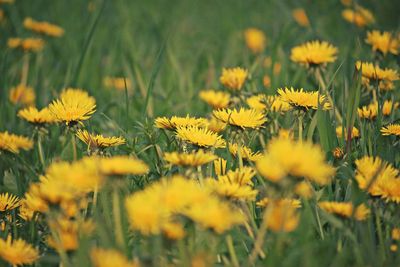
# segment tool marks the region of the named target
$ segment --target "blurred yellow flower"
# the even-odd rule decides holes
[[[30,139],[26,137],[13,134],[11,134],[6,131],[7,132],[0,132],[0,150],[3,150],[11,152],[17,154],[19,153],[20,149],[27,150],[28,150],[32,149],[33,145],[33,141]]]
[[[129,78],[121,77],[113,77],[107,76],[103,79],[103,83],[106,88],[112,88],[117,90],[118,91],[125,91],[126,88],[128,91],[132,90],[132,83],[130,79]]]
[[[267,228],[275,232],[290,232],[294,231],[297,227],[300,219],[300,217],[297,211],[298,208],[297,205],[294,205],[293,201],[289,201],[286,199],[279,199],[275,200],[269,200],[267,207],[264,212],[263,219],[266,222]]]
[[[93,248],[90,253],[90,257],[94,267],[111,267],[109,266],[118,267],[137,267],[141,266],[138,263],[131,261],[122,253],[116,250],[111,249]]]
[[[217,119],[213,116],[208,120],[207,128],[206,126],[206,128],[213,132],[217,133],[221,132],[226,128],[227,124],[222,121]]]
[[[162,129],[173,130],[179,127],[190,127],[188,126],[206,127],[207,125],[207,121],[205,118],[201,118],[189,117],[189,115],[185,116],[187,117],[182,117],[172,116],[171,118],[163,117],[159,117],[155,119],[155,127],[158,128]]]
[[[400,228],[396,227],[397,228],[393,228],[391,234],[392,239],[395,240],[400,240]]]
[[[347,129],[343,126],[339,126],[337,127],[336,128],[336,134],[338,138],[342,138],[344,132],[344,138],[347,139]],[[360,135],[359,131],[356,127],[352,127],[352,130],[350,138],[356,138],[360,137]]]
[[[102,158],[100,160],[100,170],[102,174],[107,175],[143,175],[148,173],[149,169],[148,165],[141,160],[133,157],[125,156],[112,156],[114,157]]]
[[[20,206],[21,205],[21,201],[20,200],[17,196],[10,194],[7,192],[5,193],[0,194],[0,212],[6,212],[14,209]]]
[[[375,157],[364,156],[364,157],[355,161],[356,167],[357,167],[356,172],[355,178],[357,182],[360,189],[367,190],[371,195],[376,197],[380,197],[388,201],[392,201],[400,204],[400,176],[399,170],[395,168],[390,164],[381,160],[379,157]]]
[[[308,199],[312,197],[313,195],[313,189],[309,182],[305,181],[303,181],[298,183],[297,183],[294,189],[295,194],[306,199]]]
[[[342,17],[347,21],[354,24],[359,27],[363,27],[371,24],[375,22],[375,19],[373,15],[369,10],[358,5],[356,5],[354,9],[349,9],[349,8],[342,11]]]
[[[263,78],[263,85],[265,88],[269,88],[271,85],[271,79],[269,75],[264,75]]]
[[[236,90],[241,90],[245,82],[249,75],[247,70],[239,67],[234,67],[236,68],[223,68],[222,73],[220,77],[220,81],[222,85],[223,85],[227,88],[235,91]]]
[[[88,131],[79,129],[76,134],[77,137],[89,147],[87,148],[94,149],[102,149],[115,146],[118,146],[126,143],[126,142],[125,138],[121,137],[106,137],[102,135],[98,134],[89,133]]]
[[[47,35],[53,37],[60,37],[64,34],[64,30],[60,27],[56,25],[46,22],[40,22],[33,19],[29,17],[27,17],[26,19],[25,17],[23,24],[25,28],[41,34]]]
[[[300,178],[301,177],[321,185],[328,184],[335,173],[335,168],[326,163],[325,162],[325,154],[319,146],[308,142],[298,142],[290,139],[282,138],[278,138],[270,141],[264,154],[256,163],[257,171],[267,179],[273,182],[279,182],[285,177],[289,175]]]
[[[166,153],[164,155],[164,159],[169,163],[173,165],[195,167],[203,165],[215,160],[218,157],[213,154],[214,153],[206,152],[202,151],[204,150],[201,150],[190,153],[180,153],[176,152]]]
[[[169,222],[162,226],[162,231],[164,235],[165,236],[169,239],[173,240],[177,240],[182,239],[185,235],[186,234],[182,224],[174,222]]]
[[[380,131],[381,131],[382,135],[386,136],[391,135],[400,136],[400,124],[389,124],[388,126],[382,127]]]
[[[362,204],[356,207],[354,211],[354,205],[350,202],[341,202],[327,201],[323,201],[318,203],[318,206],[323,210],[329,213],[340,215],[340,216],[349,218],[353,217],[357,220],[361,221],[367,219],[368,215],[370,214],[370,210],[364,205],[366,204]]]
[[[39,251],[32,246],[32,245],[21,239],[16,239],[12,240],[11,235],[8,235],[7,240],[0,239],[0,257],[10,264],[15,266],[18,265],[33,264],[39,257]]]
[[[213,111],[213,116],[227,124],[238,127],[243,128],[241,129],[248,128],[257,129],[263,126],[263,125],[267,120],[263,113],[255,109],[250,109],[240,108],[239,110],[235,109],[222,109]]]
[[[260,152],[253,152],[249,147],[242,145],[240,147],[240,155],[242,159],[252,161],[257,161],[262,156]],[[238,144],[234,143],[229,143],[228,146],[230,153],[235,157],[239,156],[238,155]]]
[[[249,28],[244,31],[244,33],[245,41],[248,48],[254,53],[261,53],[265,49],[266,43],[266,37],[263,31],[259,29],[255,28]]]
[[[291,105],[285,101],[282,100],[282,98],[275,95],[270,95],[258,94],[260,95],[255,95],[250,97],[246,99],[246,101],[250,108],[255,109],[261,111],[269,110],[273,112],[285,112],[291,109]]]
[[[214,109],[217,109],[224,108],[228,107],[230,100],[230,95],[231,94],[220,91],[210,90],[203,90],[199,92],[199,97]]]
[[[302,8],[297,8],[293,10],[292,11],[292,16],[295,21],[301,26],[305,27],[309,27],[310,25],[310,23],[307,15],[304,9]]]
[[[58,99],[53,101],[48,107],[50,111],[59,122],[65,122],[67,126],[74,125],[77,123],[82,123],[82,121],[87,120],[91,117],[96,110],[96,102],[94,98],[90,96],[87,92],[80,89],[68,88],[63,91]]]
[[[188,127],[180,127],[176,129],[176,136],[183,141],[187,142],[200,147],[206,147],[225,148],[226,144],[225,140],[218,134],[213,132],[206,128],[201,128],[194,126]]]
[[[399,80],[399,75],[397,72],[397,70],[385,68],[386,69],[382,69],[377,65],[371,64],[373,63],[357,61],[355,66],[357,70],[361,70],[362,74],[362,76],[368,79],[373,80],[377,80],[394,81]]]
[[[358,113],[359,117],[365,119],[374,120],[378,114],[378,102],[374,102],[366,106],[362,106],[361,108],[358,108]],[[390,100],[385,100],[382,106],[382,114],[385,116],[389,116],[392,112],[392,111],[397,109],[399,105],[398,101],[394,103]]]
[[[290,88],[290,89],[286,88],[284,89],[280,88],[278,91],[278,95],[280,96],[281,100],[286,102],[292,106],[295,107],[308,110],[309,109],[318,109],[319,104],[323,110],[328,110],[332,108],[330,104],[326,99],[325,95],[319,95],[318,91],[314,91],[308,92],[304,91],[303,88],[299,89]]]
[[[294,208],[301,208],[301,202],[299,199],[285,198],[277,199],[273,199],[266,197],[257,202],[256,205],[259,207],[267,207],[269,203],[270,204],[276,202],[281,202],[291,206]]]
[[[22,104],[26,106],[31,106],[34,104],[36,96],[35,95],[34,89],[31,87],[26,86],[22,84],[19,84],[19,85],[10,89],[9,96],[9,100],[14,104]]]
[[[225,175],[226,173],[226,168],[227,162],[226,160],[222,158],[217,158],[219,159],[214,160],[213,165],[214,163],[214,168],[216,176],[217,175]]]
[[[294,62],[306,65],[307,66],[317,66],[323,64],[334,62],[336,59],[336,54],[338,53],[338,49],[332,45],[327,42],[323,41],[324,42],[316,41],[312,41],[292,48],[291,53],[290,59]]]
[[[400,44],[398,39],[389,32],[381,32],[377,30],[372,30],[374,31],[369,31],[367,34],[366,43],[372,46],[373,51],[378,51],[386,55],[388,52],[397,55]]]
[[[33,124],[47,124],[55,122],[55,118],[54,117],[47,107],[44,108],[40,110],[34,107],[30,107],[23,109],[18,112],[18,116],[23,119]]]
[[[42,39],[38,38],[27,38],[23,39],[19,38],[9,38],[7,44],[9,48],[14,48],[12,49],[20,48],[26,52],[37,52],[41,51],[44,47],[45,43]]]

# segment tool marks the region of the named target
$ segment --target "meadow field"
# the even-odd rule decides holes
[[[398,0],[366,1],[346,0],[300,1],[278,0],[145,0],[0,0],[0,266],[124,267],[215,266],[251,267],[256,266],[356,266],[365,267],[400,266],[400,120],[399,101],[400,5]]]

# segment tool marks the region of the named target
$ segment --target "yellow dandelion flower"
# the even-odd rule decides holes
[[[219,175],[217,180],[212,178],[206,179],[206,184],[211,190],[215,192],[219,195],[232,199],[243,200],[254,200],[258,192],[252,188],[253,184],[252,179],[256,173],[253,168],[247,167],[242,168],[233,171],[229,171],[226,175]]]
[[[207,127],[206,128],[213,132],[217,133],[222,132],[226,127],[228,125],[220,120],[219,120],[212,116],[208,121]]]
[[[15,49],[19,48],[26,52],[37,52],[41,51],[44,47],[45,43],[42,39],[38,38],[27,38],[23,39],[19,38],[9,38],[7,44],[9,48],[11,48]]]
[[[338,138],[342,138],[344,132],[344,137],[346,140],[348,136],[347,131],[347,129],[343,126],[339,126],[337,127],[336,128],[336,134]],[[359,131],[356,127],[352,127],[351,135],[350,138],[356,138],[360,137],[360,135]]]
[[[366,43],[371,45],[373,50],[374,51],[378,51],[386,55],[388,52],[397,55],[400,44],[396,37],[394,36],[389,32],[382,32],[375,30],[374,30],[367,33]]]
[[[193,126],[200,127],[206,127],[207,125],[207,120],[203,118],[188,117],[190,116],[188,114],[186,117],[182,117],[172,116],[171,118],[163,117],[159,117],[155,119],[155,127],[158,128],[162,129],[173,130],[179,127],[189,127]]]
[[[0,212],[4,212],[12,210],[20,206],[21,205],[21,201],[20,200],[17,196],[10,194],[7,192],[5,193],[0,194]]]
[[[395,240],[400,240],[400,228],[396,227],[397,228],[393,228],[391,234],[392,239]]]
[[[222,85],[223,85],[227,88],[235,91],[236,90],[241,90],[245,82],[249,75],[247,70],[239,67],[234,67],[236,68],[223,68],[222,73],[220,77],[220,81]]]
[[[125,91],[125,87],[128,91],[132,90],[132,83],[130,79],[129,78],[121,77],[112,77],[108,76],[103,79],[103,83],[106,88],[112,88],[117,90],[118,91]]]
[[[229,109],[213,110],[213,116],[222,121],[230,125],[242,128],[242,129],[247,128],[257,129],[261,127],[267,120],[264,113],[260,112],[255,109],[248,109],[240,108],[239,110],[235,109]]]
[[[337,159],[339,159],[343,158],[344,154],[343,150],[339,147],[336,147],[332,152],[333,156]]]
[[[367,219],[368,215],[370,214],[370,210],[363,204],[357,206],[355,210],[353,204],[350,202],[342,202],[326,201],[322,201],[324,202],[319,202],[318,205],[321,209],[329,213],[336,214],[340,216],[349,218],[353,217],[357,220],[361,221]]]
[[[22,104],[26,106],[31,106],[34,104],[36,96],[33,88],[31,87],[26,86],[22,84],[19,84],[19,85],[10,89],[9,95],[9,99],[11,103],[16,104]]]
[[[27,150],[28,150],[32,149],[33,145],[33,141],[27,137],[15,135],[16,134],[11,134],[6,131],[7,132],[0,132],[0,150],[3,150],[11,152],[17,154],[19,153],[20,149]]]
[[[368,193],[374,196],[380,197],[389,201],[400,203],[400,183],[399,170],[395,168],[390,164],[381,160],[379,157],[370,157],[366,156],[362,158],[355,161],[356,167],[357,167],[356,172],[355,178],[357,182],[359,187],[364,190],[368,190]]]
[[[342,15],[342,16],[346,21],[354,24],[359,27],[364,27],[371,24],[375,22],[375,19],[373,15],[369,10],[358,5],[357,6],[356,4],[355,9],[347,9],[343,10]]]
[[[298,183],[297,183],[294,189],[295,194],[306,199],[308,199],[312,197],[313,193],[313,189],[309,182],[305,181],[303,181]]]
[[[183,141],[187,142],[200,147],[206,147],[225,148],[226,144],[225,140],[218,134],[213,132],[206,128],[201,128],[194,126],[188,127],[180,127],[176,129],[176,136]]]
[[[378,85],[380,90],[385,91],[393,91],[395,87],[393,82],[391,81],[383,80],[381,81],[380,81]],[[368,81],[369,83],[369,80]]]
[[[169,163],[173,165],[182,166],[196,167],[199,166],[206,164],[216,159],[218,157],[213,154],[214,153],[206,152],[202,151],[204,150],[201,150],[190,153],[180,153],[176,152],[166,153],[164,155],[164,159]]]
[[[293,132],[291,130],[283,128],[281,128],[278,133],[278,137],[284,139],[293,139]]]
[[[244,215],[239,211],[226,202],[223,202],[214,198],[210,198],[202,203],[195,203],[188,208],[184,213],[188,217],[205,228],[209,228],[220,234],[230,229],[234,226],[243,224],[246,220]]]
[[[126,175],[130,174],[135,175],[143,175],[149,173],[149,168],[146,163],[139,159],[131,157],[125,156],[115,156],[108,158],[102,158],[100,161],[100,169],[103,174],[108,175]]]
[[[334,168],[325,162],[325,154],[319,146],[308,142],[299,142],[289,139],[281,138],[271,140],[264,155],[256,163],[257,170],[267,179],[273,182],[278,182],[288,175],[296,177],[303,177],[311,181],[321,185],[328,184],[335,172]]]
[[[247,47],[254,53],[261,53],[264,49],[266,45],[266,37],[264,33],[264,32],[259,29],[255,28],[249,28],[244,31],[244,36]]]
[[[219,109],[228,107],[230,100],[230,94],[225,92],[212,90],[203,90],[199,92],[199,97],[214,109]]]
[[[73,125],[89,119],[96,110],[96,102],[94,98],[90,96],[86,91],[79,89],[68,88],[62,92],[59,99],[53,101],[48,107],[50,111],[56,119],[57,121],[66,123],[66,125]]]
[[[385,68],[386,69],[382,69],[377,65],[371,64],[373,63],[357,61],[355,66],[357,70],[361,70],[362,72],[362,76],[367,79],[367,83],[370,80],[377,80],[382,81],[380,80],[391,81],[389,82],[399,80],[399,75],[397,72],[397,70]]]
[[[91,149],[102,149],[115,146],[118,146],[126,143],[126,142],[125,138],[121,137],[106,137],[102,135],[98,134],[89,133],[88,131],[79,129],[76,134],[77,137],[83,142]]]
[[[33,19],[29,17],[27,17],[26,19],[25,17],[23,24],[25,28],[41,34],[47,35],[53,37],[60,37],[64,34],[64,30],[60,27],[56,25],[46,22],[40,22]]]
[[[366,106],[362,106],[361,108],[358,108],[358,114],[360,118],[366,119],[373,120],[377,117],[378,113],[378,102],[374,102]],[[382,114],[385,116],[389,116],[392,112],[394,110],[398,108],[399,104],[398,102],[393,103],[393,102],[389,100],[385,100],[382,106]]]
[[[93,248],[90,253],[91,260],[94,266],[95,267],[107,267],[111,266],[118,267],[139,267],[139,264],[135,262],[129,261],[124,254],[116,250],[111,249]]]
[[[32,264],[39,258],[39,254],[38,250],[33,247],[32,245],[21,239],[12,240],[10,234],[6,240],[0,239],[0,257],[9,263],[13,265],[19,265]]]
[[[400,136],[400,124],[389,124],[388,126],[384,127],[381,128],[381,131],[382,135],[386,136],[391,135]]]
[[[309,27],[310,25],[310,23],[307,15],[304,9],[302,8],[297,8],[293,10],[292,11],[292,16],[295,21],[301,26],[305,27]]]
[[[213,165],[214,163],[214,170],[216,175],[225,175],[226,173],[226,168],[227,162],[226,160],[222,158],[217,158],[219,159],[214,160]]]
[[[271,84],[271,79],[269,75],[264,75],[263,78],[263,86],[266,88],[270,88]]]
[[[185,235],[185,231],[182,224],[174,222],[169,222],[164,225],[163,224],[162,230],[163,234],[169,239],[173,240],[177,240],[182,239]]]
[[[23,220],[28,221],[32,220],[34,216],[35,210],[30,209],[30,208],[26,203],[25,199],[21,200],[21,205],[19,209],[19,213],[18,216],[23,219]]]
[[[23,205],[27,207],[27,209],[31,210],[35,212],[39,212],[43,213],[48,211],[49,207],[47,203],[40,195],[40,187],[38,183],[34,183],[30,185],[28,192],[25,193],[25,196],[23,200]]]
[[[284,199],[279,199],[277,200],[270,200],[267,207],[264,212],[263,220],[266,222],[267,228],[275,232],[290,232],[294,231],[297,227],[299,222],[300,217],[297,211],[298,207],[294,205],[293,201],[288,200]]]
[[[274,95],[275,96],[267,96],[263,94],[253,96],[249,97],[246,101],[250,108],[255,109],[260,111],[269,110],[273,112],[285,112],[291,109],[291,105],[284,101],[279,97]]]
[[[334,62],[336,59],[336,54],[338,53],[338,49],[332,45],[327,42],[311,41],[296,47],[292,48],[291,53],[291,60],[294,62],[306,65],[307,66],[314,66]]]
[[[18,116],[23,119],[33,124],[40,125],[45,124],[49,124],[55,122],[55,118],[54,117],[47,107],[40,110],[34,107],[29,107],[24,109],[23,109],[18,112]]]
[[[262,156],[260,152],[254,152],[248,147],[243,145],[241,146],[240,147],[240,154],[241,158],[246,160],[253,161],[257,161]],[[234,143],[229,143],[228,146],[230,152],[234,157],[238,156],[238,144]]]
[[[301,202],[299,199],[285,198],[277,199],[273,199],[266,197],[257,202],[256,205],[259,207],[267,207],[269,203],[270,204],[276,202],[281,202],[293,207],[294,208],[301,208]]]
[[[303,109],[318,109],[318,104],[324,110],[328,110],[332,108],[330,104],[326,99],[325,95],[319,95],[318,91],[305,92],[302,88],[296,90],[292,88],[288,89],[289,88],[282,89],[278,89],[278,93],[282,100],[286,102],[292,106]]]

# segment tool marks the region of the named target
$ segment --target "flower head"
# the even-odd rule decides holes
[[[252,161],[256,161],[262,156],[260,152],[253,152],[249,147],[242,145],[240,147],[240,154],[241,158],[247,160]],[[238,149],[239,145],[235,143],[229,143],[228,146],[230,152],[234,157],[238,156]]]
[[[388,126],[384,127],[381,128],[381,131],[382,135],[387,136],[389,135],[400,136],[400,124],[389,124]]]
[[[304,9],[302,8],[297,8],[293,10],[292,11],[292,16],[295,21],[301,26],[305,27],[309,27],[310,25],[310,23],[307,15]]]
[[[47,107],[40,110],[34,107],[29,107],[24,109],[23,109],[18,112],[18,116],[23,119],[29,122],[30,123],[37,125],[49,124],[55,122],[55,119],[52,114]]]
[[[278,89],[278,93],[283,101],[287,102],[287,103],[296,108],[307,109],[305,110],[312,109],[318,109],[319,104],[322,110],[327,110],[332,109],[329,103],[326,99],[325,95],[321,95],[316,91],[307,92],[302,89],[298,90],[285,88],[286,89]]]
[[[28,150],[32,149],[33,145],[33,141],[30,139],[26,137],[13,134],[11,134],[6,131],[7,132],[0,132],[0,150],[4,150],[17,154],[19,153],[20,149],[27,150]]]
[[[354,211],[354,205],[350,202],[340,202],[328,201],[318,202],[319,207],[323,210],[329,213],[340,215],[340,216],[349,218],[353,217],[357,220],[361,221],[367,219],[368,215],[369,215],[370,211],[364,204],[362,204],[356,207]]]
[[[30,17],[26,17],[28,18],[25,18],[23,24],[25,28],[41,34],[47,35],[53,37],[60,37],[64,34],[64,30],[60,27],[56,25],[46,22],[42,22],[36,21]]]
[[[356,4],[355,9],[351,9],[347,8],[348,9],[343,10],[342,15],[343,18],[347,21],[354,24],[359,27],[363,27],[367,25],[371,24],[375,22],[375,19],[373,15],[369,10],[358,5],[357,6]]]
[[[291,60],[294,62],[306,65],[307,66],[312,66],[324,64],[333,62],[336,60],[336,56],[338,49],[332,45],[327,42],[313,41],[312,42],[308,42],[299,46],[292,48],[291,53]]]
[[[26,52],[37,52],[41,51],[44,47],[45,43],[42,39],[38,38],[28,38],[24,39],[18,38],[9,38],[7,43],[8,47],[16,49],[19,48]]]
[[[140,266],[136,262],[132,262],[127,259],[125,255],[120,252],[116,250],[108,249],[107,249],[96,248],[92,249],[90,254],[92,262],[94,265],[94,267],[107,267],[111,266],[120,267],[138,267]]]
[[[95,111],[96,106],[96,102],[94,98],[90,96],[86,91],[79,89],[68,88],[62,92],[59,99],[53,101],[49,106],[49,111],[53,114],[57,121],[66,123],[66,125],[73,125],[89,119]]]
[[[79,130],[76,134],[76,136],[90,148],[93,149],[102,149],[114,146],[118,146],[126,143],[125,139],[122,137],[106,137],[102,135],[98,134],[92,134],[85,130]]]
[[[246,99],[247,104],[253,109],[255,109],[261,111],[269,110],[273,112],[285,112],[291,109],[291,108],[290,104],[284,101],[279,97],[274,95],[275,96],[268,96],[263,94],[259,94],[259,95],[252,96]]]
[[[248,71],[245,69],[238,67],[234,67],[236,68],[223,68],[222,73],[220,77],[220,81],[222,85],[223,85],[227,88],[235,91],[236,90],[241,90],[248,76]]]
[[[346,140],[348,136],[347,131],[347,129],[342,126],[338,126],[336,129],[336,134],[338,138],[342,138],[344,132],[344,137]],[[351,135],[350,138],[356,138],[360,137],[360,135],[359,131],[356,127],[352,127]]]
[[[206,128],[201,128],[194,126],[188,127],[180,127],[176,129],[176,136],[183,141],[187,142],[200,147],[209,147],[222,148],[226,146],[226,142],[222,138],[221,136],[213,132]]]
[[[263,217],[267,225],[268,229],[269,229],[275,232],[290,232],[294,231],[297,227],[300,219],[300,217],[297,211],[298,208],[297,205],[293,205],[293,202],[286,199],[279,199],[273,200],[268,201],[268,205],[264,212],[264,216]]]
[[[260,30],[256,28],[249,28],[244,31],[244,33],[245,41],[248,48],[254,53],[259,53],[263,51],[265,47],[266,43],[266,37],[263,31]]]
[[[207,128],[211,131],[217,133],[221,132],[226,128],[227,124],[222,121],[217,119],[213,116],[208,120]]]
[[[378,51],[384,54],[385,55],[389,52],[395,55],[397,55],[400,44],[396,37],[394,36],[389,32],[382,32],[375,30],[374,30],[367,33],[366,43],[371,45],[373,50],[374,51]]]
[[[0,257],[9,263],[13,265],[18,265],[31,264],[35,262],[39,257],[39,253],[37,249],[36,249],[30,244],[21,239],[12,240],[10,234],[6,240],[0,239]]]
[[[21,204],[20,200],[17,196],[10,194],[8,192],[0,194],[0,212],[3,212],[12,210],[20,206]]]
[[[386,69],[382,69],[377,65],[371,64],[373,63],[357,61],[355,66],[357,70],[361,70],[363,78],[369,79],[366,81],[373,80],[377,80],[381,81],[392,82],[398,80],[399,80],[399,75],[397,72],[397,70],[385,68]]]
[[[112,77],[108,76],[103,79],[103,83],[106,88],[113,88],[118,91],[122,91],[123,92],[126,88],[128,91],[132,90],[132,83],[130,79],[129,78],[121,77]]]
[[[358,114],[360,118],[366,119],[373,120],[377,117],[378,113],[378,102],[374,102],[366,106],[362,106],[361,108],[358,108]],[[382,114],[385,116],[389,116],[392,112],[394,110],[398,108],[399,104],[398,102],[393,103],[391,100],[385,100],[382,106]]]
[[[11,88],[10,92],[9,93],[9,100],[14,104],[22,104],[26,106],[30,106],[34,104],[36,96],[35,95],[34,89],[31,87],[26,86],[22,84],[19,84],[18,86]]]
[[[213,116],[220,120],[233,126],[239,127],[243,129],[248,128],[256,129],[261,127],[267,120],[265,117],[264,113],[261,112],[254,109],[248,109],[240,108],[239,110],[235,109],[229,109],[213,110]]]
[[[199,92],[199,97],[214,109],[226,108],[229,104],[230,100],[230,95],[231,94],[220,91],[208,90],[204,90]]]
[[[129,175],[127,174],[136,175],[142,175],[148,173],[149,167],[141,160],[136,158],[125,156],[114,156],[109,158],[102,158],[100,161],[100,169],[103,174],[108,175]]]
[[[190,127],[188,126],[205,127],[207,124],[207,120],[203,118],[188,117],[190,116],[188,115],[185,117],[181,117],[173,116],[170,118],[164,117],[160,117],[156,118],[155,123],[155,127],[158,128],[162,129],[173,130],[179,127]]]
[[[279,182],[285,177],[289,175],[296,177],[302,177],[318,184],[324,185],[329,183],[335,172],[334,168],[325,162],[325,155],[319,146],[313,144],[308,142],[297,142],[293,140],[284,138],[277,138],[279,139],[274,139],[268,144],[267,149],[263,156],[256,162],[257,169],[264,177],[273,182]]]
[[[217,158],[213,153],[207,152],[202,151],[204,150],[200,150],[190,153],[180,153],[176,152],[166,153],[164,155],[164,159],[172,165],[185,166],[195,167],[203,165],[212,161],[216,159]]]

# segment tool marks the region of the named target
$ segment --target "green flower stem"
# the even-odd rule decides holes
[[[298,119],[298,139],[301,143],[303,139],[303,114],[299,114]]]
[[[231,235],[227,235],[226,237],[227,247],[228,245],[228,250],[230,255],[232,266],[236,267],[240,267],[240,265],[237,257],[236,252],[234,248],[232,236]]]
[[[45,166],[45,159],[42,146],[42,137],[40,131],[38,134],[38,138],[37,142],[38,148],[39,159],[44,170]]]
[[[115,235],[117,244],[122,250],[124,247],[124,239],[122,227],[121,215],[120,204],[119,191],[117,187],[114,187],[113,190],[112,194],[113,206],[114,224],[115,230]]]

